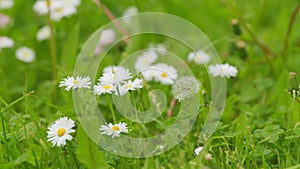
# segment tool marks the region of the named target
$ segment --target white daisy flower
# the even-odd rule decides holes
[[[123,16],[128,16],[124,18],[123,19],[124,23],[129,23],[131,20],[130,14],[131,15],[138,13],[138,11],[137,7],[133,6],[131,6],[129,7],[124,11]]]
[[[197,64],[204,64],[209,62],[211,58],[210,57],[208,54],[201,50],[202,51],[197,51],[196,53],[192,52],[191,51],[188,55],[188,61],[192,61],[196,63]]]
[[[91,82],[90,81],[90,77],[84,77],[78,76],[74,78],[75,77],[69,76],[66,78],[65,78],[60,82],[59,87],[66,87],[65,90],[68,91],[71,89],[84,88],[90,89]]]
[[[14,46],[14,42],[11,38],[4,36],[0,36],[0,52],[2,48],[10,48]]]
[[[80,5],[81,4],[81,0],[63,0],[64,5],[68,6],[72,6],[76,7]]]
[[[129,73],[129,69],[125,69],[127,68],[123,69],[118,69],[114,72],[104,73],[102,77],[99,78],[100,83],[104,85],[109,84],[111,84],[117,86],[121,83],[125,83],[124,82],[132,77],[130,71]]]
[[[163,63],[158,63],[160,64],[157,64],[152,67],[155,72],[154,76],[154,80],[159,82],[163,84],[173,84],[175,79],[178,77],[177,71],[174,67]]]
[[[102,30],[99,41],[99,44],[104,45],[102,46],[110,44],[114,42],[116,38],[116,35],[113,29],[104,29],[106,30]]]
[[[177,82],[175,82],[173,85],[172,88],[173,97],[178,100],[181,101],[182,101],[191,97],[193,94],[198,93],[199,90],[201,85],[200,82],[193,77],[191,76],[184,76],[175,81]]]
[[[198,155],[199,155],[199,154],[203,149],[203,147],[199,146],[201,147],[196,148],[194,151],[195,154]]]
[[[64,1],[55,1],[51,0],[50,3],[51,19],[57,21],[61,20],[64,17],[68,17],[76,13],[77,11],[76,6],[74,5],[66,5],[66,2]],[[42,0],[40,1],[36,1],[34,5],[33,9],[36,13],[40,15],[44,15],[48,14],[48,5],[46,0]]]
[[[53,4],[53,8],[51,10],[51,16],[50,16],[52,20],[56,21],[60,21],[63,17],[68,17],[76,13],[77,11],[76,7],[72,6],[64,6],[63,2],[61,1],[58,2],[60,3],[55,3]]]
[[[161,43],[162,44],[155,44],[151,43],[150,45],[149,43],[149,48],[152,49],[153,49],[161,55],[164,55],[166,53],[167,49],[166,45]]]
[[[33,10],[39,15],[44,15],[48,13],[48,9],[47,2],[44,0],[40,0],[42,1],[37,1],[34,3]],[[51,0],[50,3],[52,3]]]
[[[119,86],[119,92],[121,96],[125,94],[129,91],[131,90],[135,90],[139,88],[142,88],[143,87],[143,83],[142,80],[137,78],[137,80],[136,78],[133,82],[130,80],[124,83],[124,85]]]
[[[122,66],[118,66],[112,65],[114,66],[108,66],[103,69],[103,72],[106,73],[116,73],[117,71],[121,71],[125,69],[126,68]]]
[[[227,63],[225,64],[218,64],[209,66],[209,73],[213,75],[211,76],[217,77],[215,76],[219,76],[223,78],[226,77],[226,78],[235,77],[237,75],[238,71],[236,67],[234,66],[232,66]]]
[[[35,52],[31,49],[27,47],[20,47],[20,48],[16,50],[16,58],[24,62],[29,63],[34,61],[35,59]]]
[[[10,22],[10,17],[6,15],[0,13],[0,28],[5,28]],[[1,42],[0,44],[1,46]]]
[[[111,138],[118,137],[119,137],[121,132],[125,133],[128,133],[128,129],[126,125],[128,125],[124,122],[119,122],[121,123],[115,124],[114,125],[110,123],[107,125],[101,125],[100,129],[101,133],[101,134],[110,135],[113,137]]]
[[[140,55],[135,63],[135,69],[138,73],[142,68],[148,67],[156,61],[158,57],[157,53],[153,50],[148,50],[144,52],[143,52],[141,56]]]
[[[50,31],[50,27],[46,25],[47,26],[45,26],[41,28],[40,29],[37,33],[36,37],[38,41],[42,41],[50,38],[50,33],[51,35]]]
[[[116,91],[116,87],[114,85],[110,84],[103,85],[99,83],[96,83],[98,84],[94,86],[94,88],[93,93],[97,95],[101,95],[106,93],[113,94],[111,93]]]
[[[47,135],[48,140],[46,141],[51,141],[53,146],[57,146],[60,147],[66,145],[66,140],[70,140],[69,141],[73,138],[70,134],[70,133],[74,133],[75,131],[76,130],[72,129],[75,125],[75,123],[73,120],[69,119],[66,117],[62,117],[55,121],[55,124],[53,124],[48,128]]]
[[[103,47],[110,44],[114,42],[116,38],[116,34],[115,34],[114,30],[110,29],[104,29],[106,30],[102,30],[99,40],[98,44],[97,45],[94,53],[95,55],[99,55],[102,50]]]
[[[8,9],[12,7],[14,3],[14,1],[12,0],[0,0],[0,9]]]

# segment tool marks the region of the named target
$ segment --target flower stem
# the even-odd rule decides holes
[[[106,15],[111,21],[115,21],[113,22],[115,25],[121,32],[125,38],[124,37],[124,42],[126,43],[128,42],[129,34],[127,31],[120,23],[113,14],[104,4],[99,1],[101,0],[92,0],[99,8],[103,10],[103,11]]]
[[[56,49],[56,45],[54,29],[53,23],[51,19],[50,0],[47,0],[48,8],[48,25],[50,29],[50,47],[52,66],[52,80],[56,82],[57,80],[56,73],[57,75],[56,69],[57,71],[57,62]]]
[[[112,115],[114,123],[115,124],[116,124],[116,120],[114,111],[112,103],[111,98],[110,99],[108,94],[107,97],[108,97],[107,100],[109,100],[109,105]]]
[[[228,5],[232,10],[235,14],[237,18],[241,24],[251,37],[253,40],[256,45],[257,43],[257,45],[265,54],[268,58],[273,58],[275,55],[266,45],[259,40],[257,38],[254,33],[249,27],[246,23],[241,16],[238,11],[232,3],[231,0],[227,0],[227,3]]]
[[[170,108],[167,114],[169,118],[171,118],[174,110],[174,108],[176,104],[176,100],[177,99],[173,98],[170,103]]]
[[[80,168],[74,153],[71,149],[69,145],[68,147],[68,152],[69,150],[71,154],[73,159],[75,162],[77,169],[79,169]]]
[[[285,37],[285,41],[281,51],[281,55],[283,58],[286,54],[288,43],[292,28],[294,24],[295,20],[300,8],[300,4],[299,2],[293,13],[291,17],[291,19],[289,23],[288,29]]]

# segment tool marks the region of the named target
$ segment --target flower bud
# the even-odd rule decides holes
[[[296,77],[296,73],[292,72],[289,73],[289,79],[288,90],[289,94],[293,97],[294,100],[299,94],[299,83]]]
[[[239,25],[238,20],[235,18],[231,20],[231,24],[233,28],[233,33],[238,36],[242,34],[242,32]]]

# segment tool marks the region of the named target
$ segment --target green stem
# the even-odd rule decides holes
[[[109,105],[112,115],[114,123],[115,124],[116,124],[116,120],[114,111],[112,103],[111,98],[110,99],[108,94],[107,96],[107,100],[109,101]]]
[[[67,146],[68,150],[71,154],[73,159],[74,159],[77,169],[79,169],[80,168],[77,160],[74,153],[71,149],[70,146]]]
[[[25,94],[21,97],[17,99],[13,102],[8,105],[6,105],[6,107],[0,110],[2,111],[0,113],[2,113],[12,106],[19,102],[25,98],[33,94],[35,92],[32,91],[30,92]],[[3,103],[5,101],[0,97],[0,99]]]
[[[275,55],[276,54],[272,52],[268,47],[269,46],[267,46],[259,40],[258,39],[254,33],[249,27],[243,19],[238,11],[234,5],[233,5],[231,0],[227,0],[227,3],[228,5],[232,10],[235,14],[241,25],[251,37],[256,45],[262,50],[267,57],[267,59],[270,59],[274,57]]]
[[[281,55],[283,58],[286,54],[287,49],[288,45],[289,38],[294,24],[295,20],[300,8],[300,4],[299,2],[293,13],[291,17],[291,18],[288,28],[285,38],[284,44],[281,51]]]
[[[51,54],[52,68],[52,77],[53,81],[57,82],[56,71],[57,64],[56,47],[55,36],[53,23],[51,19],[51,15],[50,4],[51,3],[50,0],[47,0],[48,8],[48,25],[50,29],[50,50]]]

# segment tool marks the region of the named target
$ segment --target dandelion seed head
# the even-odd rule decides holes
[[[181,101],[188,99],[192,97],[192,95],[196,94],[199,90],[201,86],[201,83],[193,77],[191,76],[184,76],[180,78],[173,84],[172,89],[173,97],[178,100]]]

